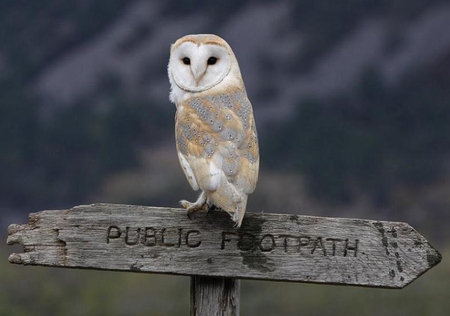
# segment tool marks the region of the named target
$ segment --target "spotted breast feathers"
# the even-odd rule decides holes
[[[245,91],[237,91],[226,93],[213,94],[201,97],[192,97],[177,105],[176,124],[176,143],[182,166],[190,184],[195,190],[199,188],[205,191],[215,191],[223,177],[247,195],[254,191],[258,176],[259,160],[258,141],[251,104],[246,95]]]

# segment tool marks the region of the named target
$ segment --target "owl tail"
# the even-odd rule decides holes
[[[234,214],[233,215],[233,219],[235,222],[238,229],[241,226],[244,216],[246,209],[247,199],[247,195],[244,194],[244,199],[243,197],[242,201],[238,207],[236,207],[236,210]]]
[[[222,209],[232,216],[233,221],[236,222],[236,226],[240,228],[245,213],[247,201],[248,196],[244,193],[237,190],[232,183],[227,183],[227,185],[220,186],[217,190],[209,193],[208,196],[211,203],[218,207]]]

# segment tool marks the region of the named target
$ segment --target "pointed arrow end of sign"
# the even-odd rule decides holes
[[[423,249],[422,256],[421,255],[422,260],[422,264],[418,265],[422,267],[416,267],[417,274],[408,280],[405,280],[405,283],[400,286],[400,289],[405,287],[410,284],[419,277],[437,265],[442,261],[442,256],[440,252],[435,248],[427,241],[424,241],[422,245]]]
[[[441,262],[442,258],[442,256],[438,251],[438,250],[434,248],[431,244],[428,243],[429,249],[427,252],[427,261],[430,269],[432,268]]]

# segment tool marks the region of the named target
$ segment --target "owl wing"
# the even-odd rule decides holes
[[[177,105],[176,124],[176,141],[179,159],[188,180],[194,190],[213,191],[217,190],[219,186],[230,185],[238,192],[242,192],[248,195],[254,191],[258,177],[259,159],[258,139],[251,104],[246,95],[245,91],[238,90],[204,97],[193,97]]]

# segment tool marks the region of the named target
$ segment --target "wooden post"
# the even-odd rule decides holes
[[[239,316],[239,311],[240,281],[233,278],[225,278],[194,276],[191,279],[191,295],[190,304],[191,316]]]
[[[76,206],[70,210],[46,211],[30,214],[28,224],[23,225],[11,224],[8,229],[8,244],[22,243],[24,252],[10,254],[9,261],[16,264],[58,267],[174,274],[191,276],[191,315],[239,315],[239,279],[254,279],[364,286],[401,289],[441,261],[441,255],[426,239],[406,223],[355,219],[332,218],[278,214],[246,213],[242,226],[237,230],[227,214],[221,210],[195,214],[192,220],[188,219],[185,210],[139,206],[106,204]]]

